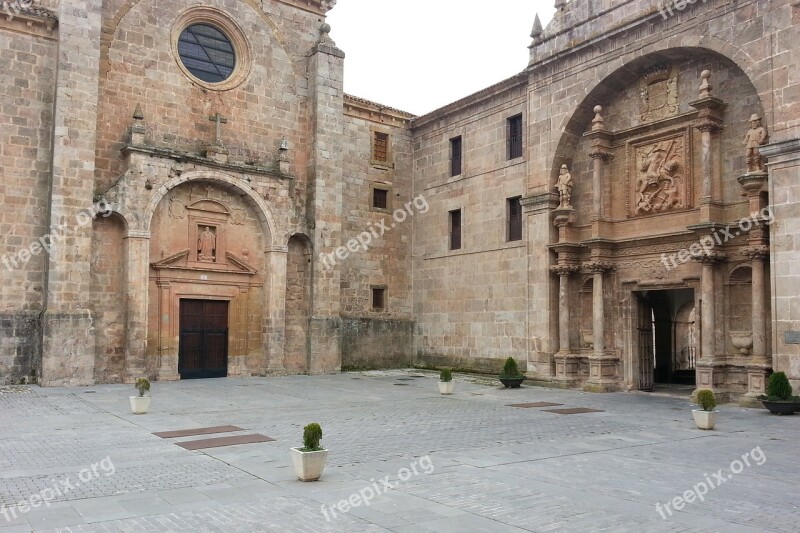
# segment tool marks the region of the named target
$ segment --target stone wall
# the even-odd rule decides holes
[[[46,256],[38,239],[48,233],[48,198],[56,73],[57,31],[52,20],[21,17],[4,17],[0,18],[0,159],[0,384],[29,380],[32,372],[37,375],[41,372],[39,315],[44,307],[44,285]]]
[[[525,78],[516,78],[429,116],[423,116],[413,122],[415,174],[414,193],[426,197],[430,210],[414,219],[414,314],[417,324],[415,343],[415,360],[424,365],[443,359],[458,367],[477,367],[494,371],[492,360],[502,361],[511,355],[525,366],[528,355],[527,314],[527,232],[523,231],[523,240],[509,242],[507,234],[507,199],[524,195],[528,163],[526,137],[522,158],[509,160],[507,150],[507,119],[521,113],[527,125]],[[462,249],[449,250],[449,211],[462,209]],[[453,177],[450,168],[450,139],[462,136],[462,173]]]

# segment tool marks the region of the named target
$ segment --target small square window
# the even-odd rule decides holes
[[[372,309],[380,311],[386,309],[386,287],[372,287]]]
[[[451,177],[459,176],[462,172],[462,148],[463,144],[461,135],[450,140],[450,173]]]
[[[388,209],[388,190],[375,188],[373,190],[372,207],[376,209]]]
[[[462,213],[460,209],[458,210],[449,211],[449,244],[450,250],[460,250],[462,247]]]
[[[507,145],[508,158],[509,160],[519,158],[523,156],[523,118],[521,114],[508,119],[507,132]]]

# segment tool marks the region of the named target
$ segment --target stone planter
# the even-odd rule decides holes
[[[454,387],[454,382],[452,381],[447,382],[439,381],[438,384],[439,390],[442,395],[448,395],[452,394]]]
[[[764,400],[762,400],[764,407],[768,409],[771,414],[780,415],[792,415],[796,410],[800,409],[800,404],[796,402],[779,402]]]
[[[501,377],[499,378],[501,382],[505,388],[519,388],[523,382],[525,378],[524,376],[514,378],[509,378]]]
[[[291,448],[291,453],[295,472],[299,480],[306,482],[311,481],[315,481],[320,478],[326,463],[328,455],[328,450],[323,450],[311,452],[304,452],[297,448]]]
[[[708,430],[713,430],[715,427],[718,411],[705,411],[701,409],[697,410],[692,410],[694,418],[696,424],[699,429]]]
[[[130,396],[130,401],[131,407],[133,414],[145,414],[150,406],[151,396]]]

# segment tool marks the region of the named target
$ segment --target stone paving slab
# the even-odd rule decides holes
[[[796,462],[800,448],[800,416],[775,418],[762,411],[722,405],[717,431],[705,432],[695,429],[688,399],[627,393],[602,395],[524,386],[518,390],[500,389],[494,382],[456,376],[454,396],[438,395],[435,373],[402,370],[321,376],[212,380],[153,384],[151,413],[136,417],[129,412],[127,385],[50,389],[31,387],[0,395],[0,419],[8,429],[0,433],[0,533],[21,531],[78,532],[191,531],[206,532],[424,531],[687,532],[796,532],[800,517],[795,495],[800,477]],[[152,432],[227,425],[273,437],[275,442],[193,451],[184,450]],[[323,426],[323,443],[330,451],[329,463],[320,482],[303,484],[295,478],[288,449],[301,443],[303,426],[315,420]],[[697,501],[662,519],[655,504],[669,502],[719,470],[732,477]],[[23,512],[17,504],[68,479],[76,485],[36,509]],[[561,417],[537,408],[519,409],[508,405],[541,403],[558,403],[566,409],[589,408],[600,412]],[[765,459],[732,475],[732,462],[758,448]],[[343,512],[336,506],[370,488],[377,495]],[[393,488],[381,490],[384,480]]]

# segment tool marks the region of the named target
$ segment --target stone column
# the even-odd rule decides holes
[[[286,295],[288,246],[276,246],[266,252],[267,274],[268,278],[264,296],[265,302],[263,319],[264,323],[264,351],[266,355],[265,372],[271,375],[282,375],[286,373],[285,361],[286,317]]]
[[[611,270],[613,265],[598,261],[593,261],[583,266],[586,271],[593,274],[593,353],[589,358],[590,375],[584,389],[598,392],[602,392],[618,390],[619,386],[619,359],[615,355],[606,353],[605,334],[604,276],[606,271]]]
[[[720,253],[712,251],[706,255],[693,259],[702,264],[701,288],[701,338],[700,357],[697,363],[697,389],[711,389],[721,394],[725,394],[717,389],[723,386],[725,381],[725,363],[717,358],[716,353],[716,299],[715,266],[716,262],[724,260],[725,256]],[[727,401],[727,397],[723,396],[722,401]]]
[[[602,115],[603,107],[601,106],[594,107],[595,117],[593,121],[591,132],[586,135],[590,140],[591,150],[589,154],[593,161],[593,179],[592,183],[593,197],[592,220],[595,221],[603,220],[605,216],[604,207],[605,203],[604,198],[604,171],[605,163],[613,158],[611,150],[613,139],[613,134],[605,128],[604,119]],[[593,236],[597,236],[598,229],[594,229]]]
[[[102,4],[102,0],[76,0],[60,3],[58,9],[57,80],[54,113],[52,172],[48,225],[62,227],[68,234],[68,238],[54,242],[50,250],[46,276],[45,293],[46,308],[41,317],[42,337],[42,354],[41,385],[46,386],[71,385],[88,385],[94,383],[95,333],[89,301],[91,293],[90,271],[92,226],[82,218],[93,204],[94,181]]]
[[[800,198],[797,186],[797,178],[800,171],[800,138],[786,139],[784,134],[784,140],[760,147],[761,156],[766,158],[769,175],[768,188],[772,215],[777,222],[769,226],[771,246],[770,264],[772,297],[772,330],[771,361],[774,371],[785,371],[796,390],[800,390],[800,346],[797,341],[800,330],[800,316],[792,312],[792,304],[797,300],[797,266],[800,262],[800,242],[796,239],[800,229],[800,212],[797,208]]]
[[[126,247],[126,288],[127,326],[125,350],[125,382],[132,382],[141,377],[149,377],[157,371],[156,361],[148,364],[147,353],[149,274],[149,258],[150,232],[141,230],[128,230],[124,238]],[[177,363],[172,378],[177,370]]]
[[[157,347],[150,347],[151,354],[157,350],[159,363],[158,376],[158,381],[176,381],[180,379],[179,368],[179,347],[175,342],[175,336],[173,332],[172,301],[171,282],[160,280],[156,282],[159,290],[159,301],[152,304],[158,306],[158,329],[159,338]],[[179,321],[179,317],[174,317],[176,325]]]
[[[551,219],[552,212],[559,206],[559,194],[552,192],[544,192],[524,197],[521,202],[526,223],[527,253],[528,257],[527,274],[528,293],[527,304],[528,360],[526,375],[537,380],[552,380],[557,369],[558,309],[554,299],[556,292],[554,278],[550,273],[552,259],[549,253],[541,253],[556,240]]]
[[[706,70],[701,73],[702,82],[700,88],[699,100],[689,103],[693,107],[699,110],[699,115],[694,125],[701,133],[702,193],[701,203],[708,204],[714,202],[713,192],[714,170],[713,160],[714,156],[713,142],[713,134],[721,129],[723,113],[726,106],[721,100],[713,96],[713,88],[709,81],[712,73]]]
[[[320,40],[314,48],[309,61],[309,75],[311,110],[312,151],[309,168],[309,193],[311,197],[308,216],[313,221],[316,258],[312,266],[311,318],[309,328],[310,373],[316,374],[340,371],[342,362],[340,324],[341,292],[341,261],[335,254],[342,242],[343,168],[343,149],[341,141],[344,130],[343,53],[329,37],[330,25],[322,24]]]

